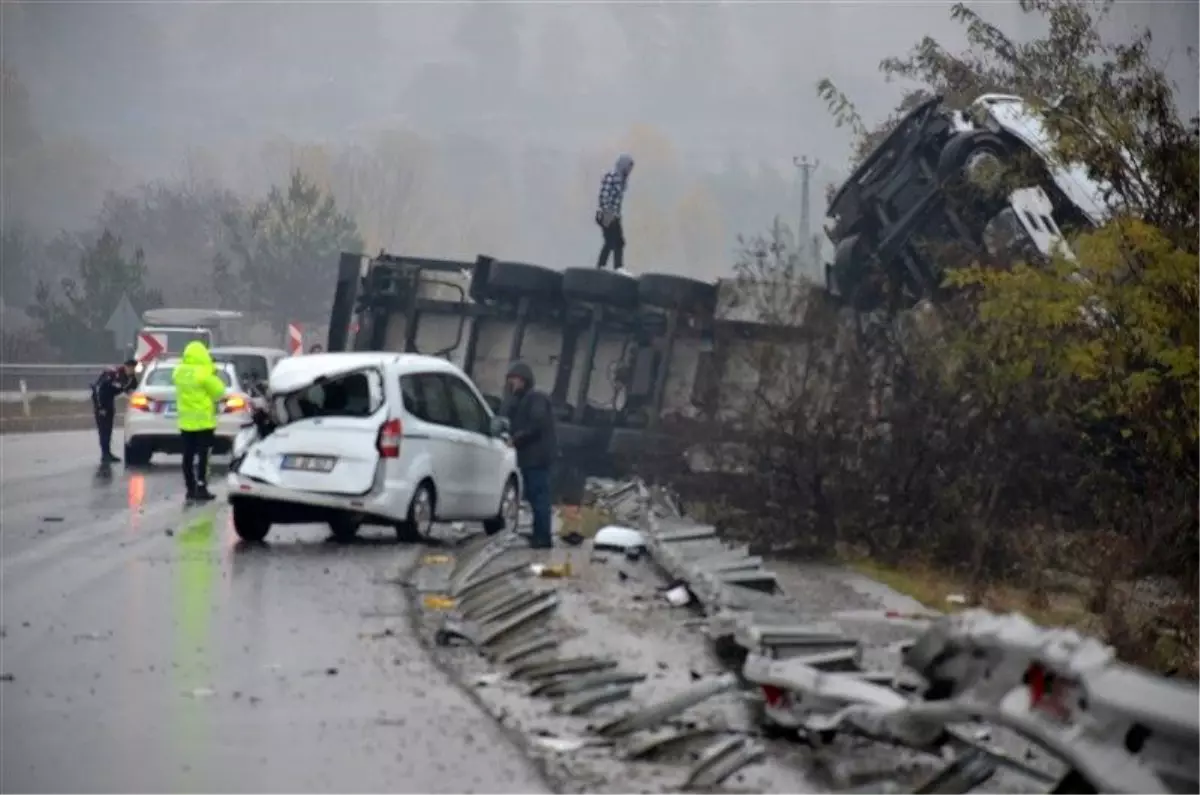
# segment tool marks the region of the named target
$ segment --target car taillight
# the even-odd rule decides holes
[[[787,702],[787,693],[782,689],[774,686],[764,685],[762,687],[763,696],[767,706],[774,708],[785,706]]]
[[[139,411],[151,411],[151,402],[147,396],[141,393],[134,393],[129,399],[129,407]]]
[[[402,422],[398,419],[389,419],[379,429],[377,440],[377,450],[382,458],[395,458],[399,457],[402,432]]]
[[[235,395],[225,399],[223,403],[223,411],[227,413],[233,413],[246,410],[247,406],[247,402],[245,398]]]

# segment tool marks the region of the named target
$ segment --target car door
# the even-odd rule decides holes
[[[444,378],[460,427],[464,433],[463,441],[464,473],[467,477],[470,518],[486,518],[496,515],[500,503],[503,487],[508,475],[503,466],[506,444],[491,435],[492,414],[479,394],[466,380],[454,374],[444,374]]]
[[[416,442],[425,445],[432,461],[432,475],[437,493],[437,513],[440,518],[448,519],[463,516],[467,509],[466,482],[463,470],[467,463],[465,454],[464,433],[459,427],[447,386],[439,373],[413,373],[400,376],[401,390],[406,410],[412,418],[404,432],[405,442]]]

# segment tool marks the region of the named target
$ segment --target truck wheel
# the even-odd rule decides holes
[[[638,303],[638,280],[612,271],[595,268],[567,268],[562,275],[562,294],[569,300],[599,303],[627,309],[635,308]]]
[[[993,133],[985,131],[971,131],[955,134],[946,145],[939,156],[937,167],[938,176],[945,183],[966,185],[978,194],[1008,193],[1003,184],[1007,162],[1012,154],[1003,139]]]
[[[248,501],[242,500],[233,503],[232,514],[235,531],[241,539],[250,542],[262,542],[268,534],[270,527],[270,520],[261,508]]]
[[[703,314],[714,312],[717,302],[717,286],[707,282],[669,274],[644,274],[638,278],[638,298],[644,305],[677,309],[690,313]]]
[[[149,465],[154,451],[146,445],[136,442],[126,442],[124,449],[124,462],[127,467],[144,467]]]
[[[486,279],[480,289],[480,294],[486,298],[510,298],[533,297],[556,298],[561,294],[563,283],[563,274],[547,267],[519,262],[492,261],[487,268]]]
[[[869,249],[869,244],[858,235],[850,235],[839,242],[836,249],[834,263],[827,277],[833,281],[838,295],[858,312],[869,313],[878,310],[885,302],[885,292],[882,286],[887,277]]]
[[[347,542],[354,539],[357,535],[362,523],[358,517],[350,515],[340,515],[330,520],[329,524],[333,538],[340,542]]]

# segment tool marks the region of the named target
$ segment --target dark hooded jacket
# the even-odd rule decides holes
[[[508,376],[519,376],[525,383],[524,389],[509,396],[503,408],[503,412],[510,422],[513,444],[517,452],[518,466],[522,468],[548,468],[554,463],[557,453],[556,425],[552,405],[548,396],[535,388],[535,379],[531,368],[523,362],[516,362],[508,369]]]

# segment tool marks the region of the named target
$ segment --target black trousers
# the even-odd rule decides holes
[[[615,219],[606,226],[601,222],[599,214],[597,214],[596,221],[601,228],[603,236],[603,243],[596,266],[602,270],[607,264],[610,253],[612,254],[614,270],[621,270],[623,266],[623,255],[625,244],[622,225],[620,218]]]
[[[196,431],[182,431],[183,448],[182,463],[184,480],[189,494],[205,487],[208,469],[209,451],[212,445],[214,434],[212,429]]]
[[[102,457],[107,457],[112,455],[110,447],[112,434],[114,425],[114,407],[107,407],[102,410],[99,408],[94,408],[94,417],[97,429]]]

